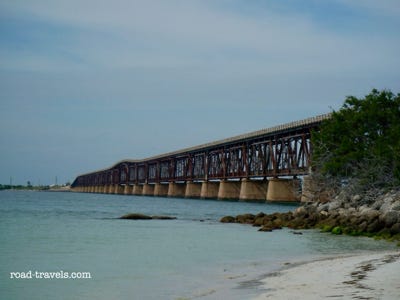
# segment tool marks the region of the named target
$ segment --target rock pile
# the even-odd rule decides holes
[[[219,221],[223,222],[249,224],[260,227],[259,231],[270,231],[284,227],[295,229],[300,229],[319,228],[325,231],[339,234],[343,233],[353,235],[368,235],[372,236],[377,235],[387,238],[391,238],[400,239],[400,191],[393,190],[386,193],[382,193],[372,200],[366,196],[363,197],[359,195],[349,196],[344,193],[339,194],[336,198],[329,202],[323,203],[321,202],[309,203],[299,207],[293,212],[268,214],[260,213],[256,215],[249,214],[241,215],[234,217],[230,216],[224,217]]]

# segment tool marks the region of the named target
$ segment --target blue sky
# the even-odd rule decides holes
[[[138,1],[72,0],[66,1],[44,0],[0,1],[0,183],[8,183],[12,177],[14,183],[25,184],[28,180],[35,184],[52,184],[57,176],[59,183],[71,181],[79,174],[106,167],[124,158],[142,158],[328,112],[339,108],[347,95],[363,96],[375,88],[400,92],[400,2],[396,0],[311,0],[307,1],[229,0],[149,0]]]

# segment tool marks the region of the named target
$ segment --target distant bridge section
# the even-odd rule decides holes
[[[270,201],[296,201],[300,199],[299,192],[301,182],[295,177],[308,174],[310,165],[312,149],[311,140],[311,130],[317,130],[323,121],[330,118],[330,114],[326,114],[221,140],[160,155],[139,160],[123,160],[108,168],[80,175],[75,180],[72,185],[73,191],[159,196],[230,199]]]

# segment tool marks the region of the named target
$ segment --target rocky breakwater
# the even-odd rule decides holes
[[[365,196],[355,195],[351,196],[342,192],[332,200],[328,202],[316,202],[304,204],[292,212],[267,214],[261,213],[256,215],[250,214],[239,215],[235,217],[229,216],[223,217],[220,221],[226,223],[233,223],[250,224],[257,227],[260,227],[259,231],[270,231],[284,227],[295,229],[308,229],[317,228],[323,231],[338,234],[360,235],[380,237],[387,239],[400,240],[400,190],[394,190],[384,193],[374,193],[373,197],[366,194]]]

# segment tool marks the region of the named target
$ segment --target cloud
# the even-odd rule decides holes
[[[365,0],[361,1],[357,0],[337,0],[340,4],[350,7],[354,9],[362,9],[370,14],[374,15],[378,15],[388,17],[392,17],[396,18],[400,17],[400,4],[398,0],[385,0],[381,1],[369,0]]]
[[[78,63],[72,60],[68,67],[107,68],[200,68],[206,65],[228,70],[230,74],[236,69],[247,70],[256,74],[268,69],[274,72],[285,73],[295,70],[310,72],[328,72],[356,68],[368,63],[373,64],[383,55],[392,57],[398,48],[398,41],[392,46],[392,52],[378,46],[389,41],[375,37],[375,41],[372,45],[365,35],[344,35],[322,28],[306,14],[296,13],[284,14],[268,9],[257,15],[244,14],[234,10],[227,10],[211,1],[127,1],[123,0],[113,1],[53,1],[39,0],[34,3],[27,1],[18,1],[3,5],[10,13],[21,14],[56,24],[61,27],[74,28],[75,34],[67,37],[67,42],[62,46],[63,51],[78,59]],[[50,68],[53,63],[55,68],[65,68],[71,58],[60,55],[54,57],[48,56],[48,63],[37,53],[38,60],[43,67]],[[27,66],[35,67],[37,63],[32,55],[25,57]],[[10,56],[8,66],[12,60],[18,65],[26,64]],[[48,48],[56,47],[48,40]]]

